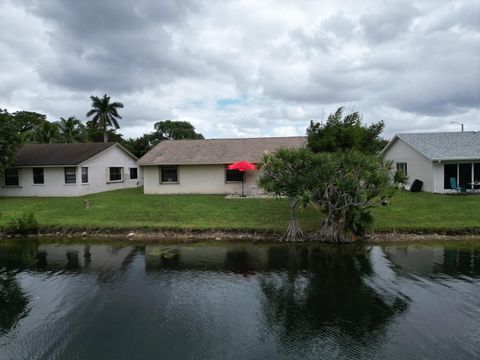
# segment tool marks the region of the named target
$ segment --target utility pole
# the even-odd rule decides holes
[[[461,126],[461,132],[464,132],[464,124],[456,121],[452,121],[451,124],[457,124]]]

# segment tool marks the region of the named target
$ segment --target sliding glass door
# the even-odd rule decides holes
[[[480,188],[480,163],[452,163],[450,164],[444,164],[444,189],[454,189],[455,186],[460,187],[464,189]]]

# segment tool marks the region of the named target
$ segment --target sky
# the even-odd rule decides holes
[[[25,110],[46,113],[51,122],[74,115],[84,122],[91,103],[90,96],[107,94],[124,105],[120,132],[126,137],[135,137],[151,131],[155,122],[167,119],[189,121],[207,138],[303,135],[311,120],[321,121],[342,105],[347,112],[358,111],[366,124],[383,120],[385,124],[384,138],[388,138],[398,132],[431,131],[458,131],[462,122],[467,130],[480,130],[480,1],[476,0],[361,0],[326,1],[312,0],[214,0],[81,0],[0,0],[0,107],[10,111]]]

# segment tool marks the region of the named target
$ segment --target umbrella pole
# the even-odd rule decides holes
[[[242,176],[242,197],[246,196],[244,194],[244,180]]]

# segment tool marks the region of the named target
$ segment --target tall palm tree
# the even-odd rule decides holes
[[[86,138],[86,130],[84,124],[79,120],[72,116],[66,119],[61,117],[60,120],[57,124],[59,129],[61,139],[67,143],[84,142]]]
[[[110,103],[110,97],[105,94],[102,98],[94,96],[90,97],[92,101],[92,109],[87,113],[87,117],[93,116],[92,119],[93,123],[99,128],[103,130],[104,136],[104,142],[108,142],[107,129],[110,126],[119,129],[120,127],[118,124],[117,120],[122,118],[118,113],[117,109],[124,107],[122,103],[118,102]]]

